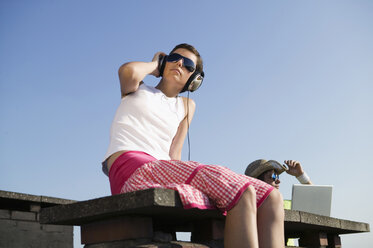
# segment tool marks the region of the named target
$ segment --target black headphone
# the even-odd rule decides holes
[[[188,91],[193,92],[197,90],[202,84],[204,76],[204,71],[200,72],[196,70],[195,70],[191,76],[189,78],[186,83],[184,87],[180,92],[181,93]],[[160,76],[163,76],[163,74],[167,59],[167,55],[163,56],[159,56],[159,61],[158,65],[159,65],[158,69],[160,73]]]

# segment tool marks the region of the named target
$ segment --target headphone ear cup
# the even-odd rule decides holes
[[[184,87],[180,93],[187,91],[193,92],[197,90],[201,85],[203,81],[204,76],[204,72],[199,72],[195,71],[190,77]]]
[[[197,90],[202,84],[204,77],[204,72],[200,72],[202,73],[197,73],[192,82],[190,85],[188,90],[191,92],[193,92]]]
[[[164,70],[166,63],[167,55],[163,55],[165,56],[159,56],[158,65],[158,69],[160,77],[164,76],[163,75]]]

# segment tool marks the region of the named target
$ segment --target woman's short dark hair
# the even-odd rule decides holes
[[[191,45],[184,43],[183,43],[174,47],[170,53],[170,54],[174,52],[176,50],[180,48],[186,49],[187,50],[191,52],[196,55],[197,59],[196,71],[201,72],[203,71],[203,62],[201,57],[199,53],[196,48]]]

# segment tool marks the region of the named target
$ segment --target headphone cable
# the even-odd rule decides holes
[[[191,151],[190,147],[190,143],[189,128],[189,91],[188,89],[187,96],[187,132],[188,148],[188,161],[190,161],[190,154],[191,152],[190,149]]]

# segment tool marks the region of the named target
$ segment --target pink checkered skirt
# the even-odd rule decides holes
[[[176,190],[179,194],[184,208],[215,209],[217,208],[223,212],[228,211],[233,208],[249,185],[252,185],[256,191],[256,197],[257,207],[259,207],[273,189],[272,186],[257,179],[235,173],[227,168],[215,165],[206,165],[190,161],[186,162],[177,160],[157,160],[147,163],[136,170],[126,181],[121,189],[121,193],[124,193],[152,188],[164,188]]]

